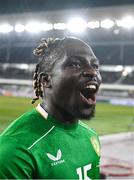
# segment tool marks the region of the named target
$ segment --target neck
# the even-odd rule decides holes
[[[44,110],[47,111],[48,115],[49,114],[61,122],[69,125],[70,123],[70,125],[79,121],[73,116],[67,112],[63,109],[59,107],[52,105],[45,100],[45,104],[44,101],[43,101],[41,105]]]

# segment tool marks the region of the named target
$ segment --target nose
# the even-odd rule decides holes
[[[97,81],[97,75],[96,71],[92,69],[89,69],[83,72],[83,76],[88,78],[88,79],[93,81]]]

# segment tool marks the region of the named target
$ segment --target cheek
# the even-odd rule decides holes
[[[60,99],[67,97],[65,96],[67,91],[68,91],[68,83],[66,83],[65,79],[62,77],[57,77],[59,78],[55,78],[53,83],[52,84],[52,93],[55,97],[56,98],[62,98]]]
[[[76,97],[77,87],[77,83],[75,79],[71,77],[67,78],[68,77],[63,77],[59,79],[60,78],[58,78],[56,83],[54,84],[53,89],[53,95],[54,99],[56,99],[64,104],[70,104],[74,103],[74,99],[78,99]]]
[[[61,76],[54,77],[53,81],[54,87],[54,88],[57,87],[55,88],[66,90],[73,89],[73,86],[75,88],[76,87],[78,83],[78,78],[79,80],[78,76],[73,75],[72,73],[68,72],[64,73],[66,72],[64,72],[59,75]]]

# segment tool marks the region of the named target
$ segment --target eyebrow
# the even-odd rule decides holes
[[[99,63],[99,59],[97,58],[92,58],[90,59],[91,63],[92,63],[92,62],[100,64]]]
[[[74,60],[84,62],[86,59],[84,57],[78,56],[70,56],[70,58],[68,59],[74,58]]]
[[[73,60],[80,61],[83,63],[85,63],[85,62],[87,59],[83,57],[79,56],[71,56],[67,59],[70,61],[71,61],[71,58],[76,58]],[[91,63],[95,63],[99,64],[99,59],[94,57],[90,57],[92,58],[90,59]]]

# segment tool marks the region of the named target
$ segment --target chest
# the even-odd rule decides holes
[[[41,150],[42,151],[37,153],[38,157],[38,167],[39,171],[38,173],[40,178],[57,179],[86,179],[83,177],[88,177],[87,180],[94,175],[99,162],[99,157],[97,154],[93,145],[91,141],[90,136],[80,136],[80,134],[68,132],[64,136],[62,133],[59,135],[54,135],[46,138],[44,142],[40,145]]]

